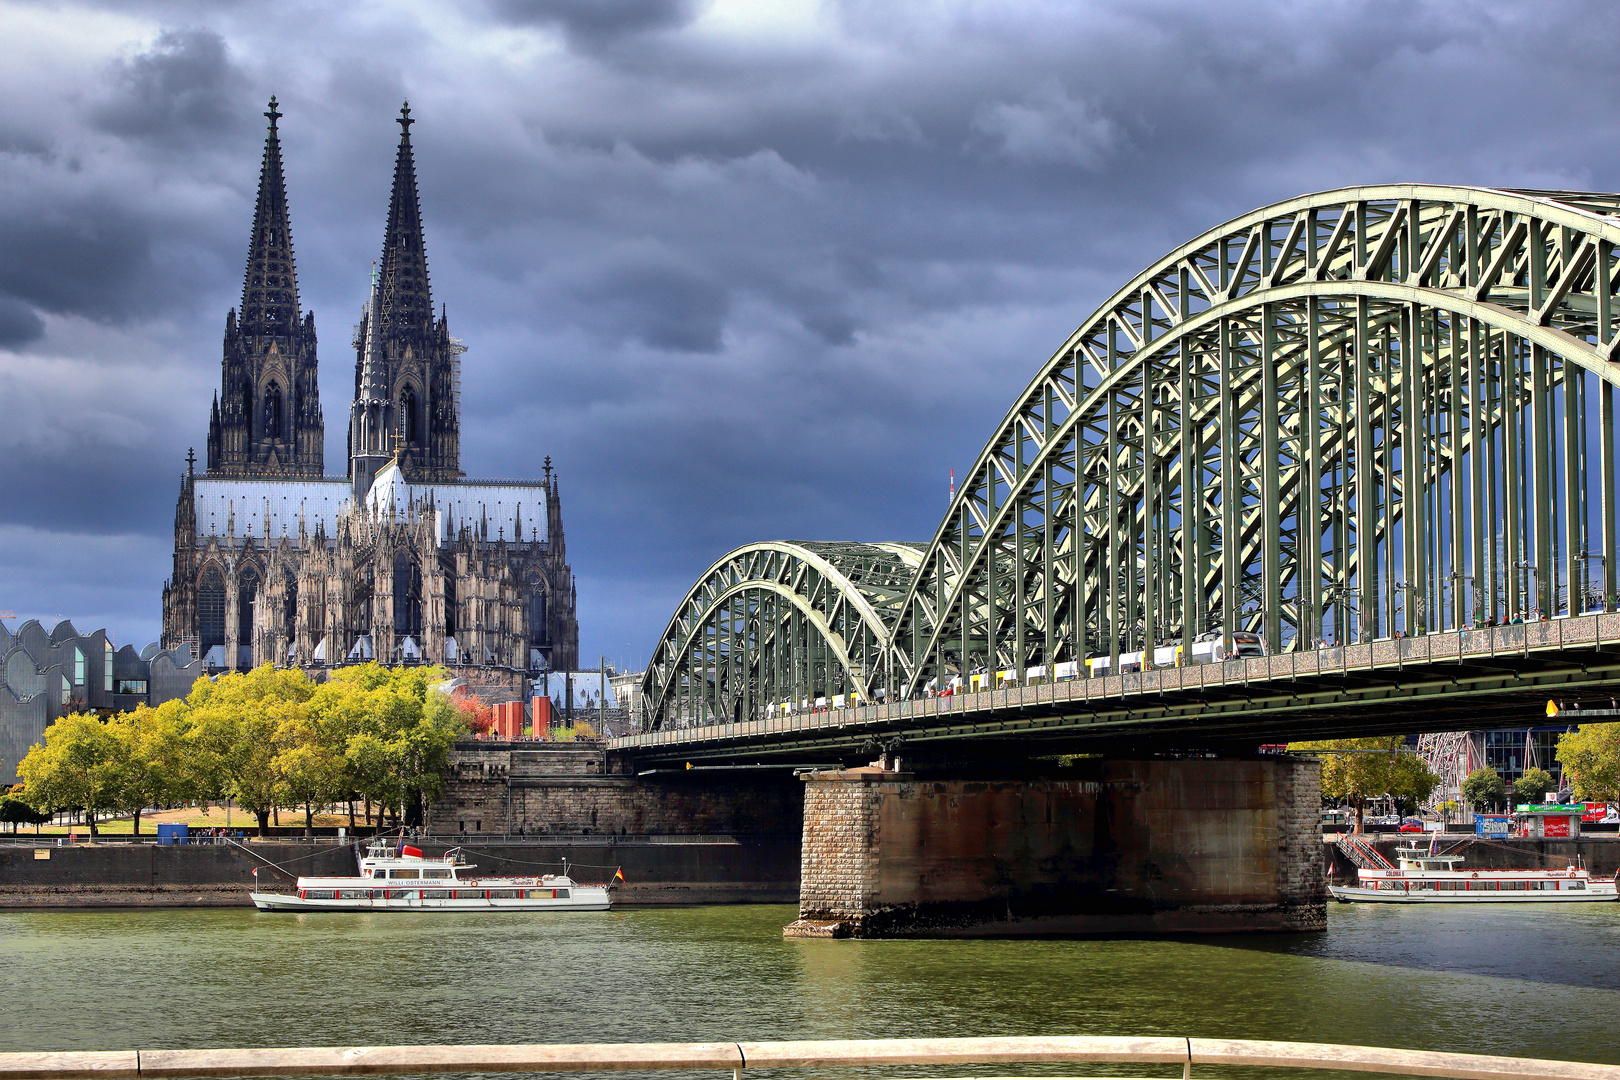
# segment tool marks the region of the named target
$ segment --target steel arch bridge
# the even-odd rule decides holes
[[[665,631],[643,687],[648,716],[680,726],[742,720],[787,701],[797,708],[813,708],[817,697],[837,696],[867,703],[891,681],[888,666],[893,651],[890,630],[920,562],[924,545],[895,543],[769,542],[740,547],[714,563],[687,594]]]
[[[1256,632],[1274,653],[1446,629],[1517,616],[1562,615],[1615,606],[1617,559],[1614,407],[1620,343],[1614,318],[1620,195],[1401,185],[1355,188],[1303,197],[1243,215],[1170,253],[1125,285],[1067,339],[1015,402],[980,455],[932,539],[883,565],[873,602],[859,570],[811,583],[840,598],[820,622],[784,623],[777,603],[764,620],[726,598],[798,592],[767,554],[829,545],[762,545],[738,550],[710,569],[666,629],[647,674],[647,729],[758,716],[771,705],[845,693],[904,699],[944,676],[986,671],[1020,683],[1029,672],[1101,654],[1119,672],[1119,657],[1205,633]]]

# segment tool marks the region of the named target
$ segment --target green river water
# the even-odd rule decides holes
[[[814,941],[781,939],[795,910],[785,905],[623,910],[606,913],[261,915],[247,909],[0,913],[0,1051],[417,1043],[682,1041],[1035,1034],[1151,1034],[1320,1041],[1620,1062],[1620,903],[1528,908],[1331,906],[1329,930],[1321,934],[1171,939]]]

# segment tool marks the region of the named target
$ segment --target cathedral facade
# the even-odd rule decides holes
[[[556,476],[547,457],[540,481],[467,480],[460,466],[460,341],[450,336],[446,314],[433,311],[411,141],[409,107],[404,107],[383,249],[355,335],[355,383],[349,418],[345,476],[326,476],[314,316],[301,311],[277,127],[280,114],[272,100],[241,305],[226,316],[221,385],[211,412],[204,472],[190,456],[177,504],[173,574],[163,590],[164,647],[192,644],[209,668],[241,669],[266,663],[312,669],[374,659],[387,664],[422,662],[485,669],[485,681],[519,681],[527,672],[578,667],[574,583],[567,563]]]

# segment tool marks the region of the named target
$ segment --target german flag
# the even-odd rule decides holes
[[[616,871],[613,881],[620,883],[625,882],[625,879],[621,869]]]

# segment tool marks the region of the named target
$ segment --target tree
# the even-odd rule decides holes
[[[199,679],[186,701],[191,723],[189,737],[200,757],[208,761],[208,788],[234,797],[240,805],[257,817],[259,836],[268,826],[271,812],[285,795],[284,779],[276,761],[282,748],[280,738],[290,725],[305,723],[314,688],[306,676],[296,669],[279,670],[267,664],[246,673],[228,673],[214,680]]]
[[[1576,731],[1560,735],[1555,755],[1567,775],[1573,776],[1576,798],[1586,801],[1611,803],[1620,801],[1620,723],[1580,725]]]
[[[342,673],[354,682],[363,698],[363,729],[349,737],[344,756],[361,792],[410,824],[419,822],[424,802],[437,796],[442,786],[453,742],[468,732],[466,714],[442,694],[430,689],[445,677],[442,669],[432,667],[385,670],[373,664]]]
[[[1556,789],[1556,782],[1549,772],[1538,767],[1528,768],[1514,783],[1513,787],[1516,798],[1527,803],[1540,802],[1548,792]]]
[[[1331,740],[1289,744],[1289,751],[1318,755],[1322,763],[1321,791],[1325,796],[1348,800],[1356,809],[1356,831],[1361,832],[1365,802],[1369,799],[1385,796],[1423,801],[1438,783],[1438,778],[1418,756],[1407,751],[1405,736]]]
[[[13,794],[0,798],[0,823],[11,823],[13,835],[17,832],[17,826],[21,824],[38,826],[50,821],[50,815],[39,811]],[[20,791],[20,787],[13,791]]]
[[[33,746],[17,767],[24,801],[38,810],[49,812],[64,809],[82,809],[87,813],[92,839],[97,835],[95,814],[116,805],[116,789],[121,780],[123,750],[118,737],[96,717],[82,713],[62,717],[46,729],[44,742]]]
[[[172,701],[155,708],[140,704],[134,712],[117,714],[107,721],[107,727],[117,744],[116,773],[110,798],[115,808],[132,816],[132,834],[140,835],[140,815],[147,806],[185,798],[191,786],[186,751],[187,719],[183,702]]]
[[[276,733],[278,749],[274,764],[280,778],[282,792],[289,800],[304,807],[306,836],[310,834],[313,824],[314,805],[336,797],[343,788],[344,760],[341,753],[322,733],[318,724],[307,714],[286,720]]]
[[[1462,783],[1461,792],[1466,803],[1477,810],[1490,806],[1499,806],[1506,801],[1506,786],[1499,773],[1493,768],[1483,767],[1469,773]]]

